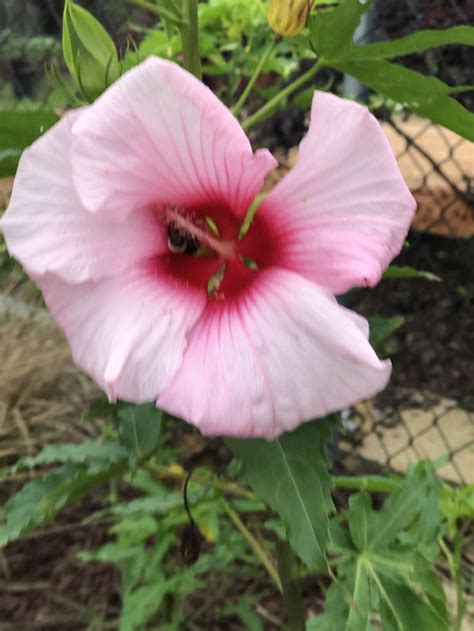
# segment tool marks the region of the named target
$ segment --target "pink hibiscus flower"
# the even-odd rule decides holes
[[[322,416],[383,390],[392,370],[388,361],[380,361],[369,344],[367,321],[338,304],[334,296],[356,286],[372,286],[378,282],[384,269],[401,248],[416,206],[377,121],[361,106],[326,93],[314,94],[311,123],[294,169],[264,198],[245,237],[238,235],[247,210],[261,190],[265,175],[278,164],[267,150],[252,151],[248,139],[231,113],[203,84],[174,64],[153,57],[123,76],[94,104],[66,116],[22,155],[10,204],[2,223],[8,247],[40,287],[51,312],[67,336],[75,360],[110,396],[136,402],[155,400],[160,407],[191,422],[207,435],[262,436],[270,439],[308,419]]]

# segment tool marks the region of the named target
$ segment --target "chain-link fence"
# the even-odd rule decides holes
[[[352,306],[368,316],[403,316],[406,324],[388,340],[386,352],[393,357],[394,369],[392,381],[386,391],[373,401],[356,406],[345,418],[346,432],[340,447],[341,465],[352,471],[371,466],[403,470],[407,464],[425,457],[447,459],[440,472],[451,481],[473,482],[472,456],[474,415],[474,398],[470,381],[473,370],[471,354],[474,344],[471,321],[474,279],[472,271],[474,223],[474,158],[472,144],[453,133],[430,122],[410,115],[394,103],[372,99],[370,103],[382,123],[397,156],[403,174],[418,202],[418,209],[409,238],[411,246],[403,251],[398,262],[438,274],[442,282],[420,280],[386,281],[373,290],[356,292],[349,297]],[[63,68],[60,51],[60,35],[63,0],[0,0],[0,109],[27,108],[33,103],[51,107],[63,106],[53,82],[47,78],[47,70],[53,63]],[[425,28],[439,28],[474,22],[474,4],[469,0],[377,0],[375,4],[364,37],[376,40],[397,37]],[[474,48],[450,46],[397,60],[414,69],[437,77],[451,85],[474,84]],[[153,16],[137,9],[131,10],[127,0],[83,0],[79,3],[93,11],[106,26],[123,50],[134,23],[145,27],[153,24]],[[467,108],[474,108],[474,94],[465,92],[458,97]]]
[[[403,315],[405,324],[391,341],[394,369],[392,380],[387,390],[373,401],[356,407],[346,420],[347,434],[341,445],[345,467],[351,469],[370,464],[399,470],[423,458],[445,461],[439,472],[456,483],[473,482],[474,413],[472,380],[474,339],[471,325],[474,275],[472,270],[474,223],[474,155],[472,143],[443,128],[384,104],[376,112],[384,123],[386,133],[394,149],[402,172],[418,203],[418,208],[409,237],[410,247],[403,251],[397,263],[433,272],[441,277],[441,283],[429,283],[425,281],[387,281],[377,288],[354,299],[354,306],[368,315]],[[444,28],[459,24],[472,24],[474,20],[474,4],[466,0],[380,0],[374,4],[369,32],[364,36],[374,41],[403,36],[423,28]],[[474,85],[474,48],[451,46],[431,50],[424,54],[411,55],[396,61],[413,69],[438,78],[451,85]],[[474,108],[473,93],[465,93],[458,98],[468,110]]]

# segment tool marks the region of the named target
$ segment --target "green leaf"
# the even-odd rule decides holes
[[[0,537],[0,548],[34,528],[50,520],[61,510],[66,506],[76,501],[99,484],[105,482],[127,468],[127,460],[123,459],[119,461],[96,463],[88,467],[67,463],[39,478],[27,483],[21,490],[6,503],[1,512]]]
[[[88,101],[92,102],[112,83],[120,76],[120,64],[115,44],[104,28],[92,14],[71,0],[66,0],[64,8],[62,42],[64,59],[69,70],[82,94]]]
[[[241,597],[237,604],[228,605],[222,610],[222,614],[227,616],[232,615],[238,616],[243,624],[243,628],[249,631],[264,631],[264,626],[259,616],[255,613],[253,605],[254,605],[253,599],[246,597]]]
[[[200,532],[207,541],[214,542],[218,539],[219,533],[219,522],[220,506],[215,502],[209,502],[207,503],[198,504],[193,510],[193,517],[198,526]]]
[[[404,325],[406,319],[402,316],[382,317],[376,316],[368,318],[370,329],[370,342],[377,350],[381,349],[382,343],[402,326]]]
[[[122,441],[129,454],[130,464],[134,469],[138,463],[142,462],[149,457],[156,448],[160,439],[163,412],[157,408],[153,403],[141,404],[143,405],[120,404],[118,414],[119,428]]]
[[[415,471],[409,473],[409,480],[425,480],[425,495],[419,516],[416,523],[416,527],[411,529],[409,533],[405,533],[401,541],[410,543],[416,546],[426,555],[431,548],[433,558],[438,553],[437,541],[441,533],[441,519],[439,503],[439,489],[440,485],[435,473],[435,469],[432,463],[428,461],[427,463],[421,462],[416,466]],[[434,558],[428,560],[434,561]]]
[[[464,519],[474,521],[474,483],[460,488],[454,488],[447,484],[442,484],[440,491],[440,511],[443,517],[447,522],[448,534],[451,539],[455,539],[460,521]]]
[[[446,29],[433,29],[421,30],[403,37],[387,41],[356,45],[353,41],[354,33],[360,21],[361,16],[370,8],[373,2],[356,0],[342,0],[337,8],[331,11],[322,11],[314,15],[310,22],[310,31],[312,44],[317,53],[324,57],[325,61],[330,62],[337,60],[358,61],[366,61],[391,58],[422,52],[428,49],[452,44],[474,46],[474,27],[465,25],[456,26]]]
[[[120,537],[121,546],[128,547],[147,540],[148,538],[157,533],[157,521],[149,515],[142,515],[136,515],[121,520],[112,526],[109,531],[110,533]]]
[[[474,28],[466,26],[453,27],[444,31],[434,30],[421,31],[398,40],[364,45],[355,45],[353,41],[354,33],[362,15],[371,5],[371,1],[349,0],[342,0],[337,8],[331,11],[317,12],[310,21],[311,44],[325,64],[354,77],[369,87],[399,103],[405,104],[413,111],[456,132],[469,140],[474,140],[474,115],[450,96],[454,92],[473,88],[463,86],[459,88],[452,88],[434,77],[427,77],[399,65],[388,62],[386,58],[423,50],[429,47],[450,44],[474,44]]]
[[[85,464],[94,462],[103,463],[108,463],[120,461],[127,457],[127,451],[119,443],[112,441],[87,441],[81,444],[61,443],[57,443],[46,447],[37,455],[33,457],[25,457],[20,459],[13,468],[14,471],[57,463],[66,463]]]
[[[272,442],[259,439],[226,441],[234,453],[242,462],[241,478],[250,483],[257,495],[273,510],[280,515],[287,529],[289,541],[295,551],[310,568],[317,568],[325,564],[325,554],[329,537],[329,512],[334,509],[330,494],[331,482],[327,469],[326,445],[330,439],[332,422],[328,420],[318,420],[303,424],[293,432],[284,434]]]
[[[415,569],[413,579],[415,586],[420,586],[422,591],[425,595],[431,605],[443,620],[448,620],[449,618],[447,603],[442,584],[438,575],[432,567],[426,567],[426,564],[422,558],[414,564]]]
[[[351,518],[349,521],[349,529],[352,540],[356,548],[361,551],[367,549],[372,534],[370,526],[372,507],[370,496],[366,493],[358,493],[349,497],[349,505]]]
[[[145,624],[149,619],[160,607],[163,599],[168,591],[167,580],[157,580],[152,583],[146,584],[134,590],[133,592],[124,594],[119,629],[121,631],[128,631],[141,630],[145,628]]]
[[[312,631],[367,631],[371,628],[368,621],[371,610],[370,593],[371,583],[367,567],[362,560],[352,561],[344,560],[338,566],[340,582],[333,582],[327,593],[325,614],[317,616],[306,627]]]
[[[111,509],[111,513],[115,515],[121,516],[147,513],[157,515],[167,515],[172,510],[183,506],[183,501],[182,494],[177,492],[174,493],[169,492],[156,496],[150,496],[129,501],[125,503],[115,504]]]
[[[428,629],[432,631],[448,631],[449,627],[447,621],[427,602],[420,597],[416,592],[385,577],[380,577],[375,580],[380,593],[380,611],[388,631],[392,629],[398,631],[411,631],[415,629]]]
[[[449,625],[446,600],[441,583],[433,568],[440,522],[437,501],[437,483],[433,466],[421,463],[410,471],[402,486],[386,500],[381,510],[373,510],[369,496],[365,492],[349,497],[348,529],[337,523],[331,524],[334,552],[339,559],[337,575],[327,594],[325,614],[315,618],[310,627],[313,631],[330,631],[334,629],[349,631],[366,631],[371,628],[369,621],[373,616],[381,615],[383,629],[390,631],[410,631],[414,628],[448,631]]]
[[[358,61],[336,61],[330,62],[331,66],[344,73],[352,76],[374,90],[381,93],[397,102],[405,105],[414,112],[450,129],[469,140],[474,141],[474,114],[470,112],[459,103],[449,96],[455,90],[434,77],[427,77],[407,68],[382,60]]]
[[[341,0],[338,6],[334,9],[317,12],[310,20],[309,24],[311,41],[312,45],[316,52],[326,60],[339,59],[344,57],[345,52],[353,46],[353,36],[362,16],[372,6],[372,0]]]
[[[388,279],[411,278],[416,278],[428,280],[430,281],[441,282],[441,278],[434,274],[430,272],[426,271],[418,270],[409,266],[404,266],[390,265],[385,271],[382,277]]]
[[[454,44],[474,46],[474,27],[465,25],[461,25],[445,29],[431,29],[418,31],[401,38],[386,41],[354,46],[350,52],[350,59],[354,61],[362,61],[376,59],[383,59],[397,57],[422,52],[428,49],[436,47]]]
[[[51,111],[46,110],[44,111],[4,111],[0,112],[0,177],[7,177],[15,174],[22,151],[32,143],[59,120],[56,114]]]
[[[430,488],[434,483],[433,476],[428,476],[424,472],[420,475],[413,474],[409,476],[399,492],[392,494],[386,501],[382,509],[377,513],[376,522],[374,525],[374,533],[369,542],[368,550],[374,550],[382,546],[387,547],[394,539],[398,533],[409,526],[415,519],[420,512]]]

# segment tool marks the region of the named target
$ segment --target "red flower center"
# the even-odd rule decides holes
[[[248,232],[240,238],[241,224],[236,215],[223,205],[207,205],[203,207],[184,209],[169,205],[160,210],[162,228],[166,231],[166,238],[168,242],[168,253],[159,257],[156,263],[175,282],[181,282],[187,287],[191,286],[207,290],[210,299],[224,300],[233,297],[242,291],[253,282],[260,269],[274,264],[277,250],[277,240],[271,238],[271,232],[268,225],[257,213]]]

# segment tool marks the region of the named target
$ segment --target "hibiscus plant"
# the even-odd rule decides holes
[[[157,32],[178,43],[162,56],[130,50],[120,56],[111,37],[91,14],[71,0],[65,0],[62,49],[81,106],[43,124],[44,134],[21,155],[10,203],[1,223],[8,250],[40,288],[49,311],[66,335],[75,362],[107,394],[97,413],[110,419],[102,439],[77,445],[59,443],[15,464],[15,471],[36,467],[43,472],[6,503],[0,528],[1,546],[40,526],[97,486],[120,478],[143,495],[127,503],[112,498],[100,515],[111,519],[114,540],[96,551],[81,552],[82,561],[116,562],[122,574],[122,629],[143,629],[151,620],[161,629],[191,628],[192,614],[179,607],[183,599],[231,563],[266,572],[285,602],[288,628],[295,630],[395,630],[460,628],[465,600],[460,588],[453,623],[436,565],[443,553],[458,584],[460,568],[449,548],[460,543],[456,523],[473,508],[468,501],[439,501],[457,492],[438,480],[432,463],[420,463],[403,476],[336,477],[330,474],[329,456],[340,430],[338,412],[383,390],[391,375],[391,361],[379,358],[369,341],[369,323],[335,299],[353,288],[375,286],[403,246],[416,206],[381,127],[364,105],[318,90],[312,98],[309,128],[294,168],[268,192],[263,181],[278,164],[268,149],[253,150],[246,133],[275,112],[326,67],[354,77],[377,92],[473,140],[474,118],[452,95],[460,90],[397,65],[391,59],[444,44],[474,44],[473,27],[420,31],[396,41],[354,44],[354,32],[371,0],[239,2],[255,12],[267,40],[252,74],[239,83],[231,110],[202,82],[202,71],[213,67],[213,52],[200,26],[198,0],[133,0],[159,17]],[[227,454],[218,472],[200,463],[183,468],[170,444],[170,434],[185,430],[184,420],[210,439],[223,438]],[[250,97],[264,69],[270,71],[281,46],[302,52],[306,70],[255,108]],[[238,615],[246,628],[264,628],[250,602],[220,603],[224,615]],[[324,613],[306,605],[300,588],[318,576],[327,591]],[[343,488],[348,507],[336,515],[331,491]],[[240,69],[222,63],[232,85]],[[180,535],[183,565],[172,555]],[[390,276],[417,273],[392,266]],[[225,2],[202,3],[207,12]],[[27,136],[19,152],[35,138]]]

